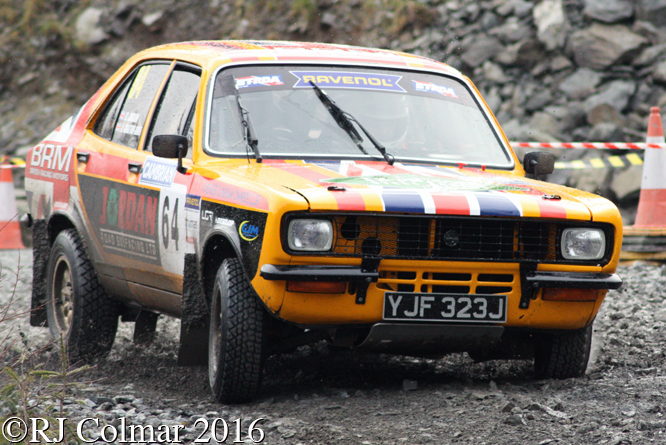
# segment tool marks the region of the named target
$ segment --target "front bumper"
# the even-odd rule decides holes
[[[616,289],[622,284],[618,275],[597,271],[559,271],[537,271],[517,263],[439,262],[406,261],[383,259],[381,265],[367,261],[357,265],[339,264],[262,265],[255,288],[265,302],[282,295],[280,308],[272,311],[278,318],[304,326],[330,325],[343,326],[372,325],[383,322],[384,293],[391,292],[493,294],[507,295],[507,321],[501,326],[525,329],[581,329],[593,320],[605,296],[604,289]],[[599,289],[597,301],[554,301],[541,298],[545,288]],[[347,293],[302,293],[287,290],[286,283],[291,281],[317,282],[348,282]]]
[[[270,281],[313,281],[346,282],[358,283],[365,282],[376,282],[379,277],[379,272],[375,269],[353,266],[306,265],[292,266],[265,264],[261,268],[260,273],[261,277]]]
[[[542,288],[590,289],[596,289],[600,290],[607,289],[618,289],[622,284],[622,280],[617,274],[603,273],[585,273],[563,272],[535,272],[527,272],[524,278],[526,282],[533,287]]]
[[[321,281],[358,283],[367,282],[377,282],[380,273],[375,269],[359,266],[298,265],[292,266],[266,264],[261,267],[260,274],[265,280],[274,281]],[[553,272],[528,271],[521,276],[523,290],[526,286],[535,290],[543,288],[591,289],[618,289],[622,284],[622,280],[617,274],[601,273]]]

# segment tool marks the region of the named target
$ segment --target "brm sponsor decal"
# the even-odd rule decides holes
[[[238,230],[239,230],[240,237],[246,241],[254,241],[259,235],[259,227],[250,223],[249,221],[243,221],[240,225]]]
[[[160,264],[160,256],[158,243],[158,229],[157,225],[158,217],[159,192],[150,189],[105,181],[80,174],[79,178],[81,190],[87,190],[82,195],[87,214],[104,250],[111,253],[155,264]]]
[[[413,84],[415,91],[420,92],[427,92],[439,94],[448,97],[454,98],[458,98],[457,94],[453,88],[435,84],[430,82],[425,82],[421,81],[413,80]]]
[[[72,156],[74,148],[51,144],[40,144],[32,149],[30,160],[30,175],[39,176],[50,179],[68,181],[69,177],[68,173],[70,168]]]
[[[354,89],[377,90],[399,92],[406,92],[398,83],[402,76],[398,75],[394,75],[373,73],[349,72],[304,71],[291,71],[291,73],[299,79],[293,88],[312,88],[310,81],[322,88],[343,88]]]
[[[143,166],[140,178],[138,184],[160,187],[170,187],[173,182],[177,170],[177,166],[175,163],[159,160],[155,158],[148,158]]]
[[[251,76],[236,78],[236,85],[237,89],[241,89],[250,87],[269,86],[277,86],[284,85],[281,75],[269,75],[267,76]]]

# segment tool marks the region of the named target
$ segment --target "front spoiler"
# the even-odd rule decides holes
[[[356,349],[388,353],[415,355],[435,355],[476,350],[485,350],[500,342],[504,330],[503,326],[487,326],[452,324],[424,324],[402,323],[387,323],[381,322],[373,325],[367,337]]]

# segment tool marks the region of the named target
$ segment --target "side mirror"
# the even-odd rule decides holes
[[[178,171],[182,174],[186,173],[187,170],[182,166],[182,158],[188,155],[188,141],[186,137],[181,135],[158,135],[153,138],[152,145],[152,151],[155,156],[173,159],[178,158]]]
[[[539,177],[553,173],[554,169],[555,157],[551,152],[530,152],[525,154],[523,164],[525,171],[539,181]]]

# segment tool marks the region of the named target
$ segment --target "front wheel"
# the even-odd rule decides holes
[[[563,379],[581,377],[585,374],[590,355],[592,334],[592,323],[583,329],[555,334],[545,335],[537,340],[535,352],[535,376],[540,379]]]
[[[251,288],[244,274],[240,261],[236,257],[223,260],[215,279],[211,305],[209,340],[208,369],[210,385],[216,399],[222,403],[240,403],[247,402],[255,398],[259,390],[266,351],[265,311],[258,300],[257,296]]]
[[[109,297],[98,281],[92,263],[87,256],[78,233],[73,228],[59,233],[52,247],[47,268],[47,296],[46,309],[49,328],[52,336],[56,342],[64,341],[68,358],[73,362],[90,362],[97,358],[105,356],[110,350],[114,341],[118,324],[119,304]]]

